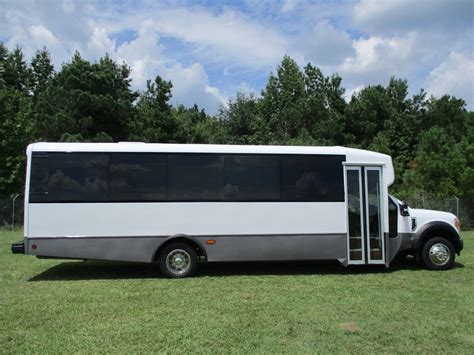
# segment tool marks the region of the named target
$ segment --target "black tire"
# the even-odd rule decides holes
[[[455,251],[453,246],[451,242],[447,239],[443,237],[435,237],[428,240],[423,246],[421,252],[421,258],[426,268],[433,270],[445,270],[449,269],[453,266],[455,259]]]
[[[164,248],[159,257],[159,264],[162,274],[170,278],[183,278],[193,276],[197,269],[197,263],[198,263],[196,251],[192,247],[185,243],[178,243],[180,242],[171,244]]]

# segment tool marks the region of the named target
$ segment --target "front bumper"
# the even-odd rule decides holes
[[[13,254],[25,254],[25,246],[23,241],[18,241],[20,242],[16,242],[11,245],[11,250]]]

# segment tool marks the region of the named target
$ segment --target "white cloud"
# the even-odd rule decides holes
[[[43,26],[39,25],[34,25],[30,27],[30,33],[32,37],[37,43],[41,45],[42,44],[46,46],[52,46],[58,44],[58,40],[56,38],[52,33],[52,32]]]
[[[172,81],[173,85],[173,102],[187,106],[191,106],[196,103],[201,107],[205,108],[207,112],[213,114],[217,113],[218,105],[226,105],[228,98],[224,96],[220,93],[219,89],[210,85],[208,77],[202,65],[197,62],[187,67],[182,66],[178,63],[165,69],[163,73],[164,78]]]
[[[34,56],[36,50],[45,48],[54,55],[53,59],[53,63],[59,63],[60,60],[65,60],[70,57],[67,50],[64,47],[60,40],[47,28],[41,25],[33,25],[29,27],[28,31],[18,31],[16,36],[11,38],[8,44],[9,48],[19,45],[23,50],[26,59],[29,59]]]
[[[143,57],[144,55],[149,54],[153,56],[160,56],[163,48],[159,43],[160,38],[158,34],[154,28],[154,23],[150,20],[145,20],[142,24],[138,31],[137,36],[135,39],[129,42],[125,42],[118,48],[118,52],[119,56],[123,56],[129,59],[135,60]]]
[[[56,4],[52,2],[30,1],[18,1],[1,4],[4,6],[0,10],[0,39],[4,39],[10,49],[20,45],[27,60],[35,54],[36,50],[41,49],[44,45],[51,52],[53,62],[57,66],[69,60],[76,49],[83,52],[91,33],[91,29],[88,23],[88,19],[80,8],[69,8],[70,13],[65,12],[60,1]]]
[[[110,39],[105,28],[98,27],[94,27],[94,23],[91,23],[91,27],[93,27],[92,35],[88,43],[87,42],[88,53],[91,57],[96,58],[103,56],[107,53],[108,55],[114,54],[116,45],[114,40]]]
[[[312,31],[301,35],[298,41],[296,50],[303,53],[305,61],[310,61],[314,64],[319,65],[334,65],[353,55],[355,51],[352,45],[352,41],[349,35],[345,32],[336,28],[327,20],[324,20],[317,22]]]
[[[137,89],[144,89],[147,80],[154,80],[157,74],[166,80],[171,80],[173,84],[172,93],[172,102],[191,106],[196,103],[201,107],[205,108],[207,112],[216,113],[219,105],[227,103],[227,98],[221,94],[219,89],[211,85],[207,74],[202,64],[194,63],[188,66],[182,64],[164,54],[165,47],[160,42],[160,37],[156,30],[156,23],[152,20],[146,20],[141,25],[136,38],[117,47],[115,41],[111,41],[103,29],[94,29],[90,43],[94,43],[95,48],[108,48],[112,57],[121,62],[126,62],[131,68],[132,86]]]
[[[452,52],[445,61],[431,71],[426,82],[426,88],[428,93],[438,97],[447,94],[464,99],[467,103],[469,109],[474,110],[474,84],[472,76],[474,72],[474,59],[468,55],[461,53]]]
[[[64,0],[62,3],[62,9],[65,14],[70,14],[74,12],[75,8],[75,6],[72,0]]]
[[[299,0],[284,0],[282,4],[280,12],[285,13],[293,11],[298,4],[299,2]]]
[[[351,89],[347,90],[344,95],[344,99],[348,102],[350,101],[353,95],[355,95],[363,89],[364,89],[365,85],[361,84],[359,85],[357,85]]]
[[[416,71],[420,63],[430,60],[430,54],[426,47],[417,33],[409,33],[407,36],[386,38],[375,36],[364,39],[364,38],[353,40],[353,45],[355,52],[355,56],[348,58],[340,65],[335,67],[345,80],[353,81],[358,83],[363,82],[368,84],[377,83],[386,83],[391,76],[404,77],[408,76]]]
[[[195,45],[197,53],[212,62],[225,61],[242,66],[268,67],[279,62],[285,53],[288,46],[285,37],[276,31],[246,17],[240,12],[230,9],[224,9],[222,13],[216,15],[201,8],[164,8],[156,13],[156,22],[158,30],[162,35],[171,36],[189,44]]]
[[[473,4],[472,0],[438,0],[434,1],[424,0],[361,0],[354,8],[354,23],[361,28],[374,34],[387,33],[403,33],[409,31],[424,29],[442,28],[446,31],[450,31],[465,27],[472,28],[472,24]]]
[[[257,91],[246,82],[244,81],[240,83],[236,91],[247,95],[254,94],[252,95],[257,95]]]
[[[150,20],[146,20],[142,25],[138,32],[138,36],[132,41],[124,43],[117,48],[116,54],[119,61],[125,61],[132,69],[131,75],[133,79],[132,83],[133,87],[139,89],[144,88],[147,80],[153,80],[157,73],[166,66],[167,59],[163,53],[163,47],[159,42],[159,37],[157,33],[154,29],[154,23]]]

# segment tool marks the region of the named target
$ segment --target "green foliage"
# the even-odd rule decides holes
[[[20,192],[23,185],[25,165],[24,158],[24,153],[27,145],[33,138],[34,123],[31,118],[32,114],[32,103],[29,96],[29,86],[31,83],[31,72],[27,66],[23,58],[23,54],[19,48],[10,53],[4,46],[0,44],[0,135],[1,139],[0,144],[0,192],[10,194]]]
[[[303,127],[306,131],[298,135],[312,134],[314,143],[322,145],[344,144],[345,119],[344,116],[347,104],[343,97],[345,91],[341,86],[342,80],[337,74],[330,77],[325,77],[319,69],[309,64],[304,68],[305,82],[305,91]]]
[[[129,120],[134,117],[135,111],[133,104],[137,94],[130,90],[129,68],[125,65],[118,65],[107,56],[103,58],[97,63],[89,63],[77,53],[73,56],[71,63],[64,64],[61,70],[51,79],[49,84],[43,91],[39,93],[35,111],[39,138],[50,141],[60,140],[66,132],[87,141],[97,141],[99,133],[105,133],[115,141],[127,139]]]
[[[15,48],[12,52],[8,52],[8,49],[1,44],[2,49],[0,51],[2,53],[0,56],[2,70],[1,71],[2,76],[1,81],[5,86],[23,94],[27,94],[31,87],[32,83],[32,73],[30,68],[26,64],[23,53],[19,47]]]
[[[339,75],[325,76],[320,69],[309,63],[302,69],[290,56],[285,56],[274,74],[269,75],[268,81],[260,95],[238,93],[213,117],[195,105],[189,108],[182,105],[174,107],[170,104],[173,85],[159,76],[147,82],[145,91],[133,91],[130,87],[130,70],[127,65],[116,63],[106,55],[97,62],[91,63],[75,53],[71,60],[55,72],[49,52],[44,48],[36,53],[28,65],[20,48],[10,51],[0,42],[0,133],[2,138],[0,149],[0,193],[16,193],[22,191],[24,171],[24,152],[27,144],[35,141],[98,142],[124,141],[235,144],[341,145],[378,151],[392,156],[397,178],[391,191],[407,196],[423,191],[437,195],[454,195],[474,199],[474,113],[466,110],[464,101],[455,97],[427,98],[424,90],[409,98],[408,81],[392,77],[387,86],[378,85],[365,87],[346,102],[342,79]]]
[[[180,143],[191,143],[200,144],[209,143],[222,144],[227,143],[226,141],[227,135],[225,131],[225,128],[222,122],[206,114],[204,110],[195,105],[191,108],[187,108],[182,105],[178,105],[177,108],[172,108],[172,113],[176,122],[177,122],[178,130],[176,141]]]
[[[270,75],[266,88],[262,91],[261,108],[263,119],[268,125],[273,135],[272,139],[280,142],[284,142],[289,139],[298,135],[303,118],[303,103],[305,90],[304,75],[295,61],[286,55],[277,69],[277,76]]]
[[[229,100],[228,107],[221,109],[220,118],[225,124],[227,129],[228,143],[235,144],[264,144],[264,140],[260,133],[266,128],[259,111],[258,100],[253,94],[247,95],[238,92],[235,100]]]
[[[416,160],[417,171],[420,173],[421,185],[427,188],[428,191],[436,192],[441,191],[445,192],[449,194],[460,195],[456,186],[456,182],[463,171],[465,166],[465,159],[460,149],[460,145],[455,142],[454,138],[448,135],[445,129],[438,126],[434,126],[423,134],[418,149]]]
[[[37,51],[35,57],[31,60],[32,78],[32,88],[34,93],[34,97],[37,98],[44,90],[50,82],[54,75],[54,69],[49,52],[44,47],[42,51]]]
[[[130,121],[129,128],[129,137],[133,140],[138,140],[146,142],[164,142],[176,140],[177,130],[177,122],[171,112],[171,105],[168,103],[172,96],[171,94],[172,84],[170,81],[166,81],[157,75],[154,82],[147,80],[147,87],[146,91],[140,94],[136,108],[137,112],[135,119]]]
[[[461,141],[457,142],[454,137],[448,134],[446,129],[436,126],[434,126],[423,134],[421,139],[416,158],[416,166],[421,184],[426,190],[438,195],[451,194],[462,197],[472,197],[474,177],[474,162],[473,158],[474,146],[472,131],[470,135],[463,137]]]
[[[346,144],[357,147],[364,148],[368,147],[378,132],[383,131],[385,121],[391,119],[391,108],[389,104],[386,89],[380,85],[375,86],[368,86],[352,97],[346,113],[347,118],[346,135]]]

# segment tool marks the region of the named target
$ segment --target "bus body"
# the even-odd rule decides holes
[[[442,269],[454,262],[454,253],[460,253],[462,244],[455,216],[441,212],[418,212],[424,215],[417,220],[417,210],[411,209],[388,194],[388,187],[394,182],[394,172],[390,156],[364,150],[336,147],[260,146],[124,143],[35,143],[28,146],[25,196],[24,241],[12,245],[13,252],[43,257],[159,263],[163,273],[173,277],[185,277],[195,272],[197,257],[209,262],[230,261],[294,260],[337,260],[345,266],[353,264],[382,264],[388,267],[396,255],[402,252],[420,253],[430,238],[445,238],[450,245],[431,245],[426,257],[436,252],[439,260],[448,253],[448,264],[438,265]]]

